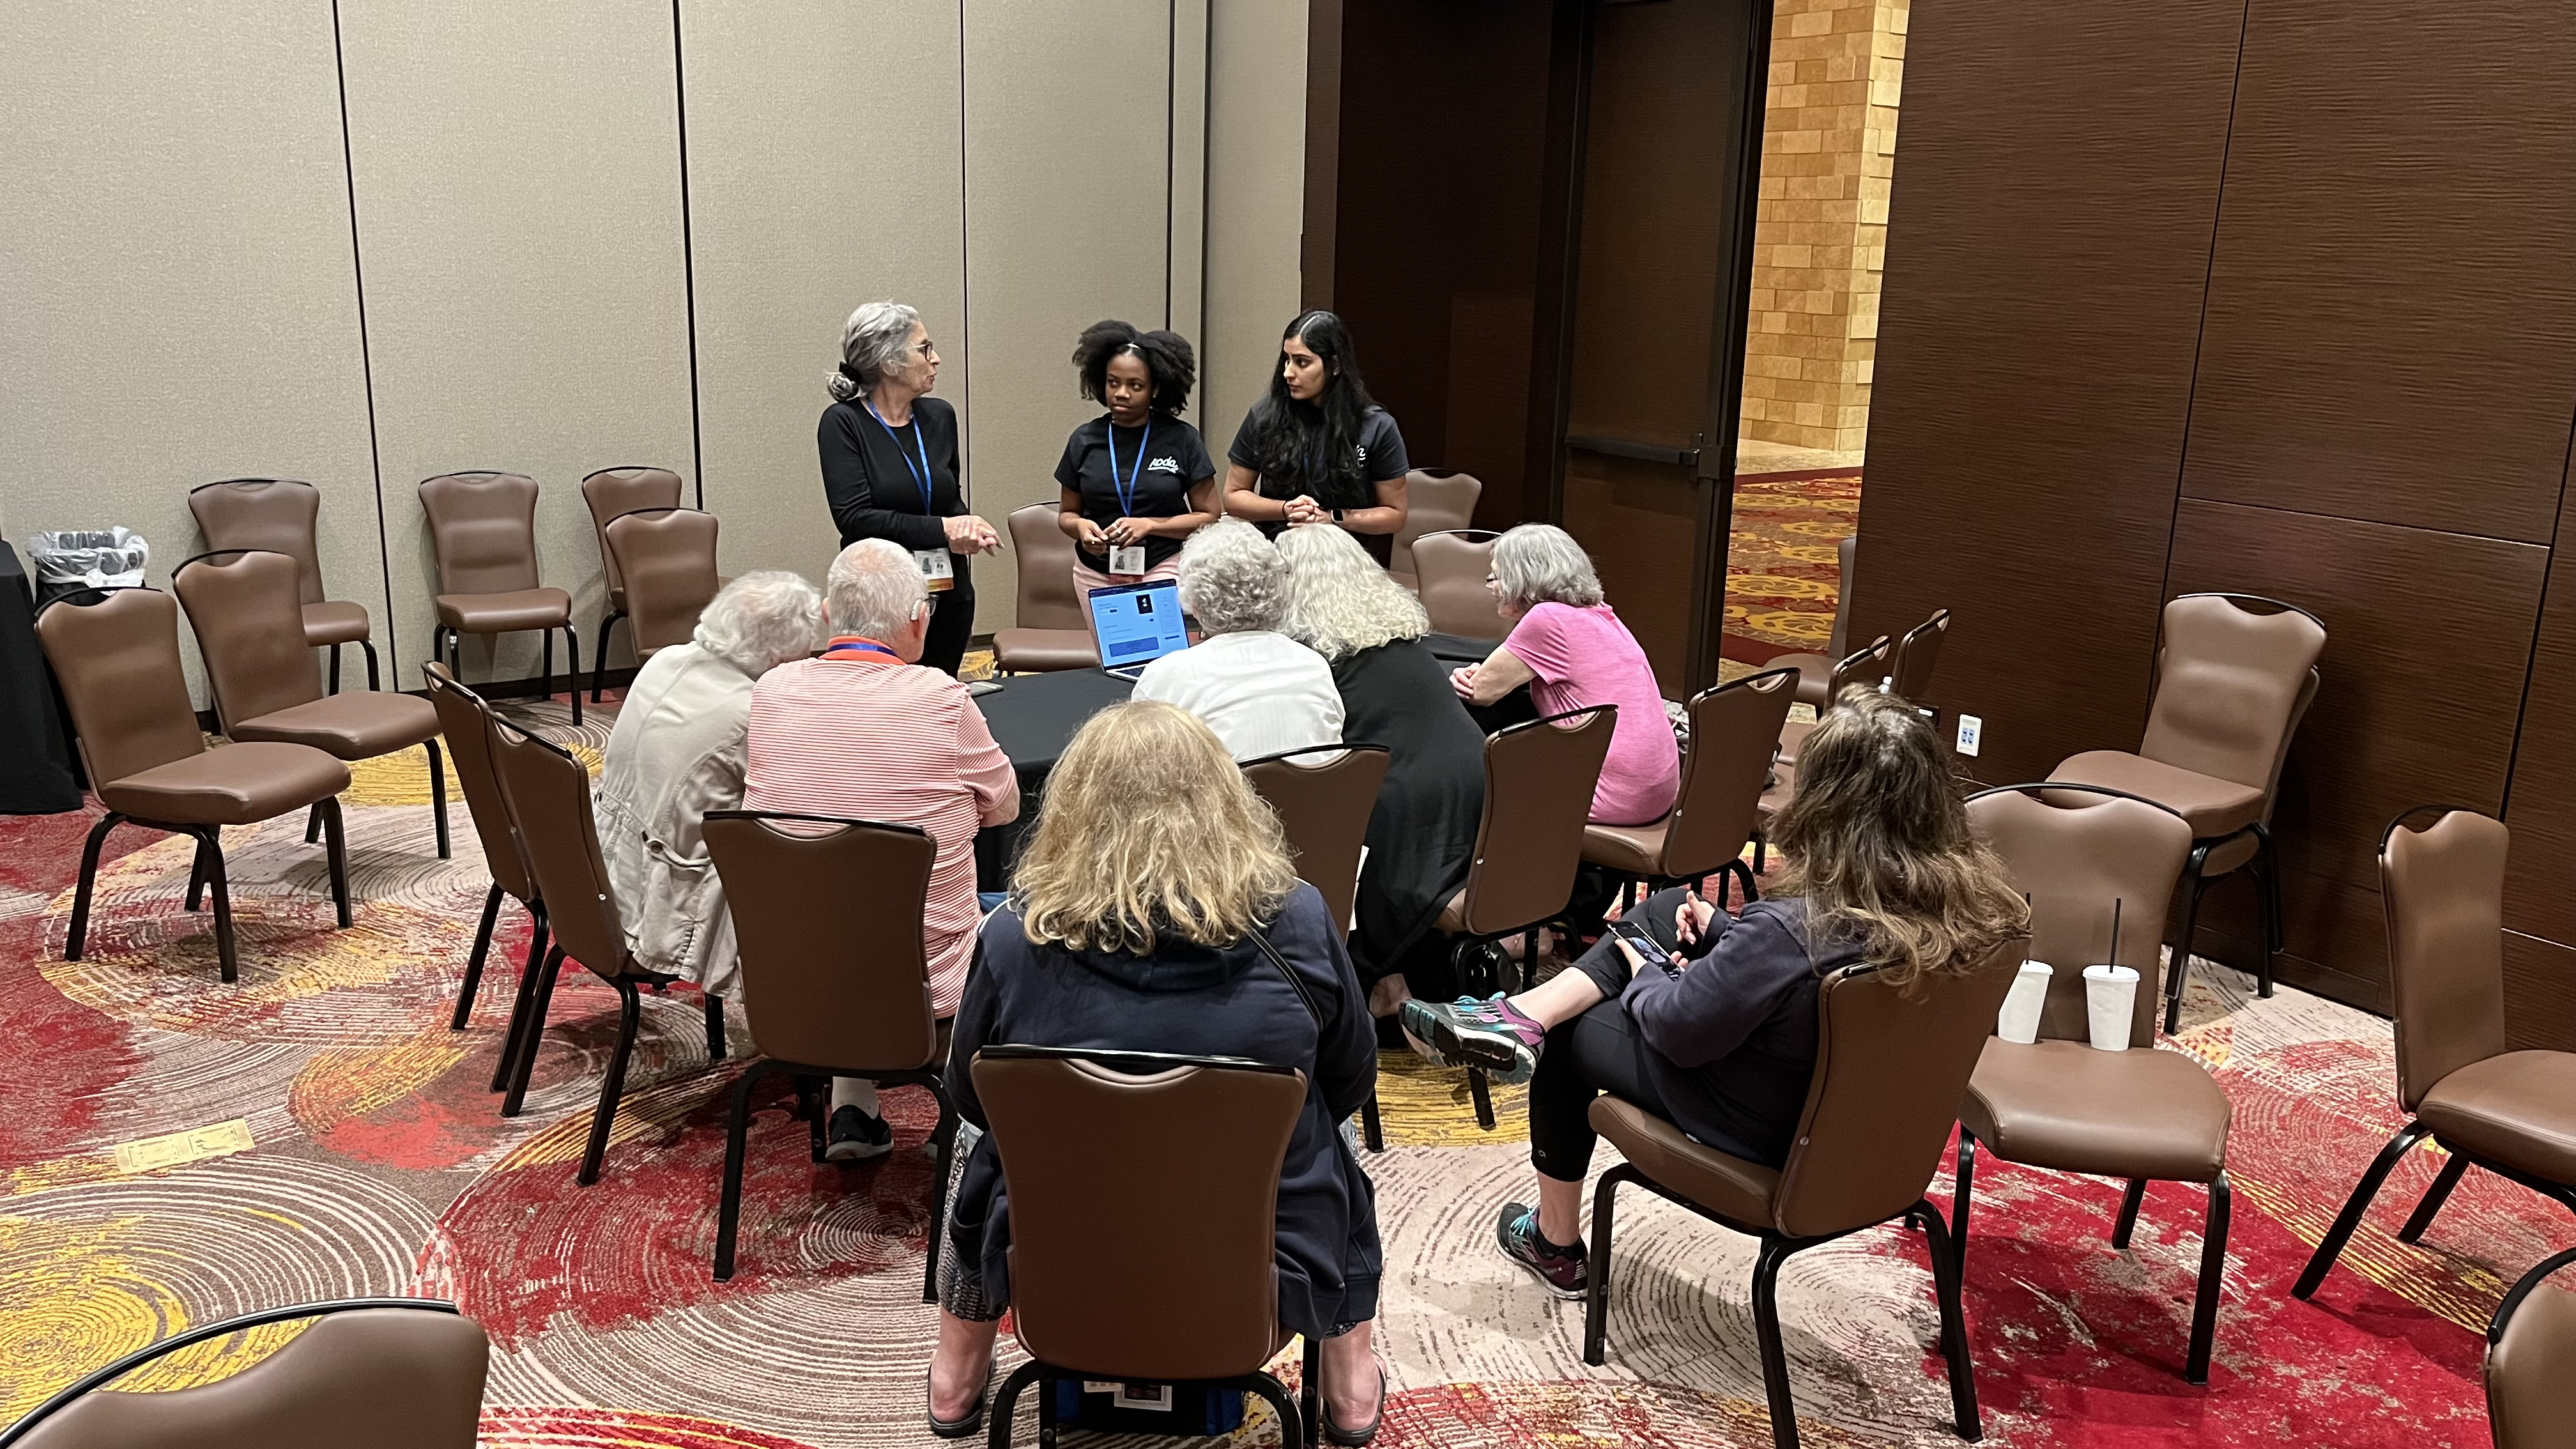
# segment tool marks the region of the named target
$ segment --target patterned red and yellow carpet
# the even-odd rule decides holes
[[[511,918],[468,1031],[446,1025],[487,879],[460,809],[455,860],[436,860],[418,759],[364,766],[349,811],[358,924],[331,931],[321,855],[291,819],[235,833],[229,849],[244,956],[238,985],[217,983],[209,919],[182,910],[189,847],[136,828],[113,836],[87,961],[61,959],[85,814],[0,821],[0,1036],[12,1049],[0,1126],[0,1424],[92,1367],[180,1328],[275,1304],[371,1293],[448,1296],[488,1328],[495,1346],[483,1434],[490,1445],[705,1448],[924,1444],[921,1379],[934,1321],[918,1297],[930,1182],[928,1099],[910,1088],[887,1094],[900,1150],[857,1170],[813,1166],[782,1104],[756,1119],[738,1276],[710,1282],[724,1095],[739,1060],[710,1067],[694,998],[653,999],[603,1181],[576,1188],[573,1171],[614,1019],[612,993],[569,972],[525,1116],[505,1123],[486,1089],[525,921]],[[2292,991],[2258,1003],[2232,973],[2208,971],[2173,1042],[2217,1071],[2237,1107],[2230,1170],[2240,1192],[2211,1386],[2180,1380],[2203,1209],[2197,1189],[2154,1187],[2131,1251],[2107,1246],[2118,1185],[1996,1165],[1983,1170],[1966,1296],[1989,1441],[2001,1445],[2471,1445],[2485,1442],[2479,1333],[2506,1281],[2576,1232],[2522,1189],[2473,1173],[2420,1247],[2398,1243],[2395,1228],[2438,1164],[2429,1153],[2408,1163],[2313,1305],[2286,1290],[2344,1192],[2396,1121],[2387,1024]],[[1580,1363],[1580,1307],[1544,1298],[1489,1242],[1497,1204],[1526,1192],[1529,1174],[1509,1093],[1497,1134],[1478,1133],[1455,1081],[1390,1056],[1381,1083],[1391,1150],[1372,1159],[1389,1266],[1380,1332],[1393,1391],[1382,1442],[1392,1446],[1751,1445],[1770,1442],[1747,1296],[1754,1245],[1640,1194],[1626,1194],[1608,1367]],[[1814,1446],[1953,1444],[1921,1240],[1890,1227],[1799,1256],[1783,1276],[1782,1305],[1803,1432]],[[284,1340],[280,1328],[190,1351],[130,1387],[174,1388],[228,1373]],[[519,709],[555,738],[598,745],[605,721],[572,731],[559,704]]]
[[[1738,475],[1730,539],[1723,647],[1724,658],[1758,666],[1781,654],[1826,650],[1839,592],[1838,541],[1856,531],[1862,476],[1858,469]]]

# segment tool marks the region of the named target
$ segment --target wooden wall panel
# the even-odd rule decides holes
[[[1919,8],[1912,18],[1899,172],[1891,208],[1854,617],[1859,637],[1900,630],[1943,606],[1957,611],[1930,702],[1985,718],[1986,748],[1972,767],[1987,780],[2034,779],[2077,750],[2134,747],[2141,732],[2244,0],[2193,0],[2166,6],[2030,6],[2002,0],[1957,0]]]
[[[2507,1037],[2512,1048],[2576,1051],[2576,948],[2509,929],[2504,934],[2504,954]]]
[[[2247,28],[2182,491],[2191,496],[2548,543],[2576,397],[2576,188],[2565,184],[2576,147],[2576,106],[2542,96],[2532,78],[2576,73],[2576,5],[2534,3],[2464,6],[2444,0],[2254,0]]]
[[[2511,830],[2505,912],[2507,927],[2558,942],[2576,944],[2576,889],[2569,880],[2570,864],[2576,864],[2576,559],[2554,555],[2532,651],[2530,676],[2520,715],[2520,728],[2504,818]],[[2576,548],[2576,532],[2567,528],[2576,500],[2562,491],[2558,536]],[[2576,982],[2570,982],[2570,1000],[2576,1002]]]

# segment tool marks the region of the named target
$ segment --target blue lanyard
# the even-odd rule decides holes
[[[901,663],[900,658],[893,650],[875,642],[853,637],[834,640],[824,653],[823,658],[853,658],[862,653],[874,653]]]
[[[1104,428],[1109,465],[1122,516],[1134,517],[1134,498],[1136,489],[1140,485],[1151,434],[1151,413],[1139,443],[1134,465],[1128,478],[1120,480],[1115,450],[1115,424],[1113,419],[1104,419]]]
[[[862,398],[863,404],[892,441],[914,479],[925,515],[933,512],[931,472],[923,432],[916,417],[909,423],[919,455],[919,464],[916,468],[913,458],[904,456],[900,438],[875,410],[872,401]]]

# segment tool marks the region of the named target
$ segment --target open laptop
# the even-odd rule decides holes
[[[1133,682],[1151,661],[1189,646],[1176,582],[1161,580],[1089,590],[1085,605],[1093,640],[1105,672]]]

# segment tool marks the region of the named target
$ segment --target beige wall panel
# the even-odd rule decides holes
[[[1266,388],[1282,330],[1300,311],[1300,245],[1304,204],[1308,10],[1306,0],[1210,0],[1206,161],[1205,307],[1201,339],[1201,421],[1213,454],[1221,458],[1244,414]]]
[[[242,475],[302,475],[323,490],[319,554],[332,596],[364,603],[387,636],[328,0],[256,5],[248,0],[154,0],[108,8],[78,0],[15,0],[0,14],[0,274],[8,296],[0,322],[0,365],[8,400],[0,431],[0,525],[22,549],[35,530],[126,524],[152,543],[151,583],[202,545],[183,500],[195,483]],[[196,701],[207,704],[192,645],[182,630]]]
[[[434,561],[415,486],[430,474],[485,468],[530,473],[543,487],[537,530],[544,582],[572,590],[587,663],[604,606],[597,543],[577,486],[582,474],[607,466],[649,463],[694,473],[671,7],[659,0],[584,0],[583,4],[506,5],[457,0],[341,0],[358,231],[374,376],[391,570],[404,667],[415,670],[430,641]],[[465,646],[468,678],[534,676],[540,641],[531,634]]]
[[[1078,395],[1069,353],[1082,327],[1108,316],[1151,327],[1164,325],[1169,281],[1171,147],[1167,139],[1172,0],[1109,0],[1042,6],[1003,0],[965,0],[966,275],[977,406],[968,430],[968,464],[976,509],[998,526],[1017,507],[1058,497],[1052,474],[1069,430],[1098,412]],[[1015,616],[1013,556],[978,564],[978,633],[1009,627]]]
[[[1168,167],[1170,172],[1169,269],[1166,325],[1191,340],[1195,349],[1204,346],[1207,148],[1207,116],[1209,96],[1209,0],[1172,0],[1169,91],[1171,114]],[[1202,396],[1195,389],[1185,416],[1195,424],[1205,428]]]
[[[815,439],[843,323],[858,302],[892,296],[919,309],[943,355],[938,395],[968,414],[958,4],[850,4],[835,0],[684,0],[681,14],[707,508],[720,516],[724,571],[788,567],[820,585],[839,539],[822,493]]]

